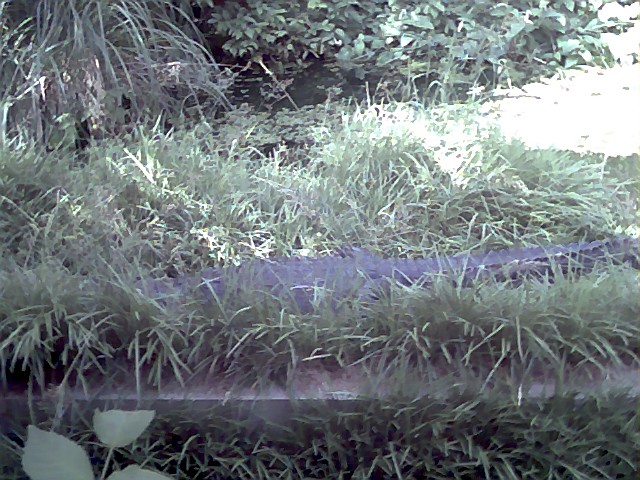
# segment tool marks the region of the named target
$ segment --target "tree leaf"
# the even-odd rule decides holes
[[[27,475],[33,480],[94,480],[94,475],[88,455],[78,444],[56,433],[42,430],[30,424],[22,458],[22,466]]]
[[[102,443],[112,448],[117,448],[125,446],[137,439],[148,426],[155,416],[155,411],[149,410],[128,411],[116,410],[111,410],[103,412],[97,410],[94,412],[93,425],[94,431]]]

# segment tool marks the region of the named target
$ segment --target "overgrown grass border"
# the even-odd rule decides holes
[[[180,467],[180,478],[372,478],[484,478],[511,479],[529,476],[558,479],[631,478],[637,471],[637,449],[640,444],[636,400],[619,394],[597,394],[576,400],[569,392],[549,400],[518,403],[517,399],[468,391],[455,397],[384,401],[363,401],[305,404],[303,408],[280,424],[267,422],[260,416],[259,405],[254,416],[248,414],[257,406],[232,404],[205,410],[186,405],[185,411],[161,415],[152,425],[152,430],[131,448],[117,449],[114,459],[121,468],[134,462],[172,475]],[[92,441],[93,435],[80,425],[90,425],[91,413],[72,408],[71,413],[55,430],[87,446],[97,467],[105,457],[105,450]],[[4,443],[7,477],[17,470],[8,446]],[[73,417],[72,428],[65,420]]]

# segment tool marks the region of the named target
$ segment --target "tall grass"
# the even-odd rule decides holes
[[[374,304],[355,305],[341,314],[321,309],[305,315],[247,296],[230,303],[203,306],[188,294],[181,308],[167,309],[135,289],[136,279],[196,274],[205,268],[272,256],[320,256],[351,245],[385,256],[412,258],[522,246],[595,240],[617,235],[637,235],[637,167],[629,160],[577,155],[571,152],[529,149],[485,125],[474,104],[428,108],[412,103],[361,105],[326,104],[273,120],[240,108],[217,119],[203,115],[225,105],[227,79],[200,45],[193,24],[167,2],[0,2],[0,334],[1,389],[57,386],[50,403],[27,402],[37,424],[41,407],[55,430],[64,430],[62,419],[72,421],[75,438],[91,443],[81,430],[83,410],[61,398],[66,386],[144,389],[176,382],[187,387],[203,377],[227,380],[229,387],[279,385],[292,389],[295,378],[316,371],[360,369],[368,396],[346,413],[331,405],[293,414],[280,412],[280,427],[252,416],[239,424],[225,408],[213,409],[199,422],[193,410],[175,418],[168,414],[156,431],[133,449],[116,452],[116,465],[150,462],[160,469],[181,469],[181,477],[288,478],[421,478],[452,474],[458,478],[590,478],[633,473],[633,451],[638,444],[635,412],[624,397],[595,391],[576,405],[572,386],[549,401],[523,403],[514,383],[536,380],[542,371],[573,386],[584,375],[614,367],[638,366],[640,332],[637,273],[625,266],[610,266],[579,279],[559,277],[554,284],[531,280],[514,289],[496,283],[469,290],[438,282],[431,290],[396,287]],[[82,166],[76,159],[77,122],[88,122],[102,140],[86,148]],[[264,146],[277,144],[292,134],[300,143],[270,151]],[[123,96],[132,101],[130,110],[123,108]]]
[[[15,131],[22,131],[22,136],[46,145],[51,149],[63,148],[73,152],[75,140],[87,134],[77,129],[87,129],[94,139],[123,132],[135,124],[149,124],[150,120],[162,115],[164,120],[176,123],[190,111],[201,115],[205,102],[208,113],[229,105],[224,93],[231,83],[231,77],[225,77],[206,48],[199,32],[190,18],[170,2],[109,2],[101,0],[80,1],[74,0],[54,1],[41,0],[34,2],[2,2],[0,32],[0,96],[3,100],[0,121],[0,138],[5,144]]]
[[[276,255],[321,255],[352,244],[386,256],[417,257],[535,244],[564,243],[633,233],[635,215],[628,183],[607,170],[605,161],[564,152],[527,150],[523,145],[503,142],[496,133],[474,128],[472,107],[424,111],[399,105],[358,109],[341,120],[312,129],[318,137],[303,163],[282,164],[277,157],[261,157],[249,148],[232,152],[201,131],[214,128],[203,124],[198,129],[143,137],[134,144],[117,142],[92,149],[88,167],[78,169],[27,148],[2,151],[2,248],[10,261],[4,270],[2,355],[12,371],[24,363],[40,374],[52,357],[68,366],[75,354],[83,355],[74,368],[85,368],[99,356],[140,349],[142,362],[151,368],[150,380],[156,384],[165,370],[181,377],[208,364],[246,379],[285,378],[298,358],[306,358],[319,348],[325,353],[321,363],[343,365],[383,356],[424,369],[439,354],[492,365],[499,361],[546,359],[556,363],[563,358],[598,364],[637,359],[634,276],[624,268],[548,288],[532,284],[514,291],[496,285],[483,292],[459,292],[446,286],[435,294],[399,290],[368,313],[368,320],[337,317],[329,312],[318,312],[310,317],[283,314],[277,306],[257,305],[240,312],[202,309],[193,305],[178,312],[166,311],[134,290],[135,278],[196,273],[205,267]],[[518,356],[510,349],[519,342]]]

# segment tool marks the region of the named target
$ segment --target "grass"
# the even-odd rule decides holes
[[[569,392],[549,402],[516,403],[516,399],[461,390],[457,396],[445,399],[431,397],[412,400],[375,401],[307,406],[304,412],[287,418],[282,423],[272,424],[257,415],[249,417],[239,411],[248,407],[230,405],[204,409],[189,407],[187,411],[164,415],[152,425],[152,431],[131,448],[118,448],[112,458],[121,468],[134,462],[172,474],[179,468],[183,478],[354,478],[520,478],[524,475],[557,479],[572,478],[631,478],[636,467],[635,460],[638,436],[634,402],[624,396],[608,395],[586,399],[577,405]],[[72,410],[75,428],[57,427],[59,431],[88,446],[95,467],[100,468],[107,449],[95,443],[87,427],[91,420]]]
[[[638,158],[607,158],[556,151],[530,150],[488,128],[473,104],[429,108],[413,103],[368,105],[332,103],[272,114],[241,107],[207,123],[234,101],[226,96],[237,75],[219,68],[194,24],[177,3],[85,2],[69,1],[0,6],[0,207],[0,479],[25,478],[19,462],[27,422],[69,436],[90,451],[96,472],[112,457],[91,431],[88,404],[71,399],[70,386],[87,387],[96,379],[105,392],[163,389],[170,383],[192,387],[202,378],[223,379],[232,394],[241,386],[294,388],[295,380],[314,372],[359,369],[366,377],[365,394],[355,400],[258,402],[169,402],[148,431],[131,445],[114,449],[114,471],[134,463],[183,478],[547,478],[552,479],[631,478],[638,470],[639,437],[637,398],[588,386],[589,375],[623,366],[639,367],[640,321],[637,273],[624,266],[608,266],[581,278],[529,281],[514,289],[496,283],[462,291],[442,282],[427,291],[395,287],[376,304],[358,305],[339,315],[321,308],[306,316],[249,295],[206,307],[188,297],[182,308],[168,309],[144,296],[134,288],[137,278],[174,276],[257,257],[324,254],[352,245],[386,256],[417,257],[510,247],[601,239],[615,235],[637,235]],[[481,91],[471,77],[452,68],[437,69],[434,96],[452,104],[455,82]],[[80,119],[99,141],[77,158],[74,154]],[[545,399],[527,396],[527,388],[542,378],[554,380],[555,394]],[[16,411],[4,395],[17,390],[29,393]],[[405,94],[419,96],[412,73],[405,81]],[[501,76],[523,76],[505,64]],[[456,65],[455,49],[446,48],[452,57],[442,65]]]
[[[203,308],[194,302],[177,311],[167,310],[135,291],[134,282],[139,277],[185,274],[257,256],[325,254],[343,246],[358,246],[384,256],[417,257],[520,246],[600,239],[615,235],[635,234],[637,183],[622,175],[624,162],[557,151],[530,150],[517,143],[509,143],[477,121],[474,104],[426,109],[408,103],[352,108],[341,115],[324,116],[322,108],[304,114],[317,116],[300,135],[310,141],[266,156],[252,146],[273,141],[260,137],[261,118],[246,115],[175,132],[139,131],[135,140],[116,140],[91,148],[86,167],[75,166],[72,158],[40,151],[31,144],[15,142],[0,150],[0,359],[3,385],[20,381],[22,369],[38,387],[46,387],[52,367],[81,383],[85,372],[103,372],[104,382],[119,381],[114,365],[127,360],[141,382],[159,386],[170,377],[184,381],[205,370],[243,384],[285,383],[300,365],[329,369],[363,364],[376,379],[395,375],[398,399],[363,401],[349,414],[319,409],[292,422],[291,431],[261,435],[255,426],[227,421],[226,413],[210,412],[211,431],[187,415],[165,423],[181,440],[170,446],[166,436],[120,455],[161,467],[184,465],[192,477],[272,478],[285,472],[291,478],[336,478],[347,469],[354,478],[441,478],[452,471],[455,478],[589,478],[633,471],[633,448],[639,444],[634,409],[618,397],[599,394],[576,407],[569,396],[515,408],[513,400],[482,391],[482,385],[499,371],[525,372],[543,365],[569,370],[639,363],[640,331],[637,274],[625,266],[611,267],[579,279],[561,279],[552,286],[532,280],[515,289],[493,284],[476,290],[458,290],[444,283],[427,292],[396,288],[378,304],[342,316],[321,310],[305,316],[283,310],[277,305],[239,305],[252,308]],[[451,373],[470,370],[480,379],[476,390],[443,403],[431,398],[413,399],[412,375],[427,375],[435,368]]]

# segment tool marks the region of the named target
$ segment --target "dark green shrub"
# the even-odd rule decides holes
[[[299,2],[258,0],[252,3],[227,2],[211,11],[208,21],[216,33],[226,39],[222,49],[236,57],[241,56],[253,59],[270,59],[283,66],[299,63],[311,56],[334,60],[341,68],[354,71],[361,77],[371,72],[384,71],[414,75],[455,70],[467,75],[471,83],[479,79],[497,80],[514,77],[514,71],[529,71],[539,69],[541,65],[569,67],[591,61],[595,55],[601,56],[607,50],[599,36],[604,31],[622,25],[617,19],[601,20],[597,16],[599,6],[593,2],[569,0],[542,3],[529,0],[501,3],[488,0],[461,2],[440,1],[420,2],[390,2],[379,0],[368,2],[365,8],[356,0],[339,0]]]

